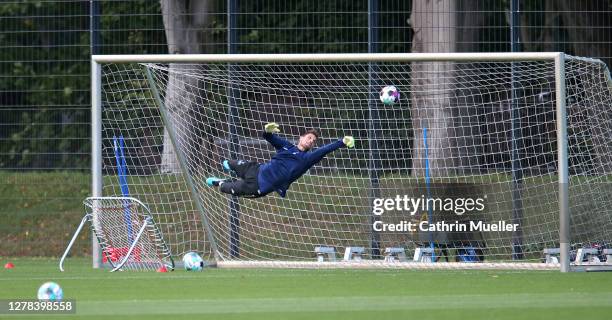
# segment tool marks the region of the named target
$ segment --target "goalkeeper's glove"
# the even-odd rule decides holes
[[[279,126],[277,123],[273,122],[265,125],[264,130],[265,128],[265,132],[270,133],[276,133],[280,132]]]
[[[342,141],[348,148],[353,148],[355,144],[355,139],[351,136],[345,136]]]

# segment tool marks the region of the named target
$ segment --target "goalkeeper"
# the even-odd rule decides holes
[[[311,151],[319,136],[318,132],[313,129],[308,130],[301,135],[296,146],[274,134],[280,132],[278,123],[267,123],[263,137],[278,151],[269,162],[262,164],[240,160],[224,160],[222,164],[225,171],[234,171],[240,179],[222,179],[215,177],[209,177],[205,182],[210,186],[219,187],[221,192],[237,196],[252,197],[261,197],[275,191],[282,197],[286,196],[287,190],[291,184],[321,160],[329,153],[341,147],[345,146],[350,148],[354,147],[354,137],[346,136],[342,139]]]

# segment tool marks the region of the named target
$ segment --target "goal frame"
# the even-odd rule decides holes
[[[91,55],[91,113],[92,161],[91,165],[92,175],[92,197],[101,197],[103,188],[102,161],[102,105],[101,94],[102,86],[101,63],[207,63],[218,63],[305,62],[400,62],[406,63],[415,62],[464,62],[487,61],[503,62],[524,61],[545,61],[554,62],[556,101],[556,125],[558,166],[559,222],[560,261],[559,268],[561,272],[570,272],[570,228],[568,156],[565,80],[565,54],[561,52],[523,52],[517,53],[498,52],[494,53],[408,53],[362,54],[358,53],[342,54],[190,54],[178,55],[174,54],[148,55]],[[101,267],[101,254],[95,235],[92,239],[92,263],[94,268]],[[198,201],[195,202],[200,212],[204,229],[208,231],[210,227]],[[213,239],[210,246],[218,262],[219,255]],[[234,267],[235,263],[229,262],[227,267]],[[187,170],[182,165],[181,170]],[[481,265],[479,269],[487,266]],[[192,188],[191,193],[196,191]],[[186,175],[187,180],[191,179]]]

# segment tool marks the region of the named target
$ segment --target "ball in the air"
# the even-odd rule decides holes
[[[63,291],[61,287],[57,283],[53,282],[46,282],[38,288],[37,298],[41,300],[58,301],[63,300]]]
[[[380,99],[383,104],[388,105],[392,105],[398,102],[399,102],[400,96],[399,90],[394,86],[385,86],[380,92]]]
[[[202,258],[195,252],[187,252],[183,257],[183,262],[185,270],[190,271],[201,271],[204,267],[204,262]]]

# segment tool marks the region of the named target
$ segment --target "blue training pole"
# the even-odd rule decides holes
[[[118,177],[121,192],[124,197],[130,197],[128,182],[127,181],[127,166],[124,153],[124,139],[122,135],[118,137],[114,137],[114,148],[116,161],[117,165]],[[124,205],[124,220],[127,228],[128,238],[128,242],[131,246],[132,243],[133,233],[131,222],[131,216],[130,207],[128,201]]]
[[[428,217],[428,225],[431,225],[432,221],[432,215],[433,217],[432,209],[429,205],[429,201],[427,201],[431,198],[430,181],[430,175],[428,155],[427,134],[427,129],[425,126],[423,129],[423,135],[425,154],[425,178],[427,194],[427,200],[426,205],[427,203]],[[430,247],[432,250],[431,262],[435,262],[435,247],[433,239],[433,234],[430,230],[429,233]]]

